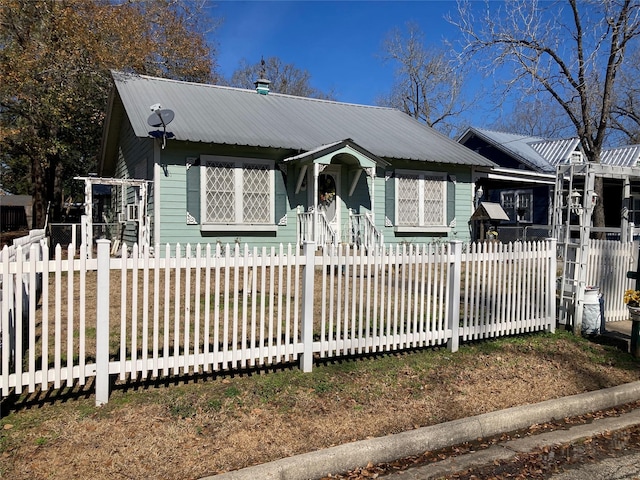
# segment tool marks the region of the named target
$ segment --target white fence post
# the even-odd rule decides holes
[[[302,276],[302,326],[301,331],[303,348],[303,352],[300,358],[300,367],[303,372],[311,372],[313,364],[313,325],[314,319],[313,315],[314,305],[314,286],[315,258],[316,246],[315,242],[305,242],[303,246],[303,254],[306,258]]]
[[[97,242],[97,298],[96,302],[97,310],[96,341],[96,407],[107,403],[109,396],[109,298],[110,294],[109,290],[110,282],[110,241],[105,239],[99,239]]]
[[[557,320],[556,301],[557,277],[557,239],[553,238],[549,238],[547,241],[547,246],[549,253],[549,269],[547,293],[547,314],[549,315],[550,323],[549,328],[545,329],[549,332],[555,333]]]
[[[450,255],[450,260],[448,264],[448,270],[447,274],[448,282],[448,315],[447,322],[452,335],[447,343],[448,349],[452,352],[456,352],[459,347],[460,300],[460,294],[462,250],[462,241],[456,240],[449,243]]]

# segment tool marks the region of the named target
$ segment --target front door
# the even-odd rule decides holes
[[[335,233],[338,239],[340,238],[340,207],[341,203],[340,192],[340,166],[329,165],[318,175],[318,184],[317,197],[318,211],[324,213],[325,217]]]

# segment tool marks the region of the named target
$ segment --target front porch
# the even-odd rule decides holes
[[[383,233],[376,226],[370,213],[358,214],[349,209],[347,225],[339,234],[327,219],[325,212],[315,210],[310,212],[305,212],[303,207],[299,206],[297,212],[297,243],[300,247],[306,242],[315,242],[320,248],[341,243],[371,249],[382,247],[384,243]]]
[[[286,159],[284,163],[288,172],[294,171],[296,180],[294,195],[298,202],[296,209],[296,240],[298,245],[313,241],[320,248],[332,245],[344,244],[361,246],[370,249],[382,246],[384,241],[382,231],[376,224],[376,211],[375,196],[377,169],[382,169],[388,165],[386,161],[361,148],[352,141],[347,139]]]

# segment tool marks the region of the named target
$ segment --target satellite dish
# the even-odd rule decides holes
[[[167,135],[166,128],[169,123],[175,118],[175,114],[172,110],[168,109],[162,109],[161,104],[156,104],[150,107],[153,113],[148,117],[147,123],[152,127],[162,127],[162,140],[163,138],[162,148],[164,149],[166,145],[166,141]],[[157,136],[156,132],[149,132],[153,136]]]
[[[172,110],[168,109],[157,109],[149,116],[147,121],[150,126],[154,127],[158,127],[162,126],[165,127],[175,118],[175,114]]]

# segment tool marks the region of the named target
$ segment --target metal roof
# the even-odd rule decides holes
[[[579,139],[575,137],[564,139],[545,139],[540,137],[521,135],[476,128],[472,126],[460,138],[461,140],[471,134],[475,134],[492,145],[503,150],[528,165],[533,166],[540,172],[554,172],[557,166],[571,163],[572,152],[581,151]],[[605,165],[628,167],[638,166],[640,157],[640,144],[615,148],[603,149],[600,164]]]
[[[531,145],[547,141],[544,138],[519,134],[516,134],[472,127],[464,134],[462,138],[469,134],[474,134],[495,147],[500,149],[517,159],[524,164],[537,171],[544,172],[555,172],[555,167]]]
[[[493,166],[494,163],[442,134],[395,109],[352,104],[271,93],[265,95],[249,90],[186,82],[113,72],[116,89],[137,137],[150,137],[151,128],[147,123],[151,105],[161,104],[162,108],[174,110],[175,117],[166,130],[172,134],[169,142],[174,140],[222,144],[280,148],[304,152],[348,138],[375,155],[389,159],[402,159],[462,165]]]
[[[640,156],[640,145],[632,145],[623,147],[608,149],[603,151],[601,155],[601,163],[606,165],[628,167],[633,167],[638,166],[638,160]]]
[[[579,147],[579,140],[576,136],[572,138],[553,140],[547,140],[537,141],[529,143],[530,147],[545,159],[555,169],[556,165],[569,163],[573,152]]]

